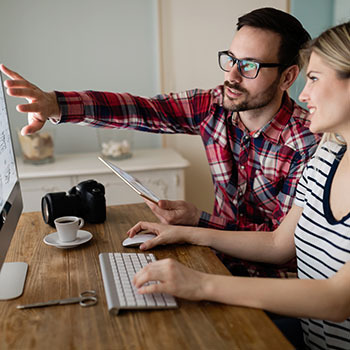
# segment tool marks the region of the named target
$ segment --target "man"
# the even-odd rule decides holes
[[[6,82],[9,95],[27,98],[31,103],[17,106],[18,111],[31,113],[29,125],[21,129],[24,134],[38,131],[49,117],[58,123],[69,122],[99,126],[126,127],[150,132],[200,134],[205,146],[215,188],[215,204],[213,214],[202,212],[191,204],[183,201],[161,201],[158,206],[147,203],[161,221],[167,223],[237,230],[272,230],[278,226],[292,205],[295,189],[303,168],[315,150],[318,140],[308,129],[307,113],[294,103],[288,96],[287,91],[299,73],[299,50],[310,37],[302,26],[293,16],[272,8],[261,8],[239,18],[235,36],[228,51],[219,52],[219,67],[226,72],[224,85],[208,91],[192,90],[177,94],[162,95],[151,98],[143,98],[130,95],[89,91],[83,92],[44,92],[2,65],[2,71],[14,80]],[[287,267],[278,268],[234,261],[229,257],[220,256],[233,274],[250,275],[286,276]]]

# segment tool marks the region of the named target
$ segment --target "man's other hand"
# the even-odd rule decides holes
[[[197,226],[201,215],[201,211],[192,204],[185,201],[179,200],[175,201],[165,200],[159,200],[158,205],[150,201],[145,200],[146,203],[155,215],[157,216],[161,223],[177,225]]]

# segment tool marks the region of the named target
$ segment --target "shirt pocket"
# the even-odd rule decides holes
[[[230,180],[232,173],[233,165],[234,161],[232,157],[232,153],[218,144],[216,143],[206,145],[206,152],[209,164],[210,169],[214,182],[223,186],[226,186]]]

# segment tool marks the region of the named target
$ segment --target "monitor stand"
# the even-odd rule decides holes
[[[9,262],[3,264],[0,273],[0,300],[6,300],[13,299],[18,297],[23,294],[24,285],[28,268],[28,264],[24,262]]]

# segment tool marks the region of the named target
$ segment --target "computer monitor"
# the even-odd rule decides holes
[[[25,262],[12,262],[4,263],[5,257],[22,211],[23,205],[12,140],[5,98],[2,78],[0,72],[0,300],[12,299],[22,295],[28,266]]]

